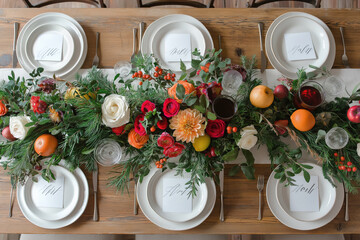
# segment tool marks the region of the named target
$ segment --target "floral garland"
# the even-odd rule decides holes
[[[312,167],[298,162],[302,155],[301,148],[306,149],[316,159],[322,162],[324,175],[332,183],[331,176],[345,183],[350,190],[355,191],[351,180],[360,181],[359,171],[360,139],[356,136],[360,131],[359,119],[348,120],[349,102],[359,100],[360,90],[354,91],[350,98],[338,98],[334,101],[321,106],[311,112],[303,109],[297,109],[294,100],[302,83],[317,76],[299,71],[297,80],[283,79],[275,91],[261,84],[261,80],[256,77],[255,60],[242,57],[242,66],[232,65],[230,59],[221,60],[220,51],[211,50],[202,57],[196,49],[191,64],[193,69],[189,74],[186,70],[185,64],[181,62],[182,73],[180,77],[168,69],[162,69],[158,61],[151,56],[137,56],[133,63],[136,67],[132,71],[131,79],[123,79],[118,75],[111,81],[99,70],[94,68],[84,77],[78,76],[76,82],[64,83],[61,79],[40,77],[43,68],[35,70],[30,74],[31,78],[16,78],[13,71],[8,81],[0,85],[0,124],[3,129],[1,134],[8,140],[0,144],[0,156],[8,158],[1,163],[12,177],[12,183],[23,183],[27,176],[32,176],[35,182],[37,173],[49,181],[54,178],[49,166],[58,164],[61,159],[65,159],[67,166],[72,170],[84,163],[89,171],[95,170],[94,150],[103,138],[113,138],[124,148],[127,160],[115,166],[116,175],[110,179],[110,184],[122,191],[127,189],[128,183],[135,177],[141,181],[149,172],[153,164],[164,171],[168,168],[177,170],[180,175],[182,171],[191,172],[191,178],[188,184],[192,194],[196,194],[196,186],[207,177],[218,178],[216,173],[222,170],[224,163],[235,160],[239,154],[243,154],[247,162],[234,166],[229,175],[236,175],[240,170],[250,179],[254,178],[254,158],[250,151],[255,145],[266,144],[272,167],[278,165],[275,177],[289,185],[294,184],[293,176],[302,172],[307,181],[310,177],[308,170]],[[243,81],[235,94],[228,98],[235,105],[230,117],[216,111],[215,101],[222,97],[222,82],[225,71],[234,70],[241,74]],[[348,144],[341,150],[333,150],[326,145],[324,134],[335,126],[343,127],[350,136]],[[282,136],[290,136],[299,148],[292,149],[282,141]],[[324,69],[319,69],[323,74],[327,74]],[[171,159],[180,156],[176,162]]]

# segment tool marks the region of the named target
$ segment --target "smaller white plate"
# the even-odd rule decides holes
[[[204,210],[208,197],[208,192],[207,187],[205,183],[202,184],[198,187],[197,196],[192,199],[192,212],[186,213],[177,213],[165,212],[162,210],[163,182],[166,177],[173,177],[181,179],[182,176],[175,176],[176,172],[175,170],[168,170],[164,172],[158,170],[151,178],[148,185],[147,190],[147,195],[149,202],[149,204],[154,211],[161,217],[170,221],[177,222],[185,222],[190,220],[196,217]],[[190,177],[190,173],[185,172],[182,177]],[[189,197],[192,198],[192,196]]]
[[[43,24],[33,30],[30,34],[25,44],[26,51],[25,52],[27,56],[28,61],[34,66],[41,66],[48,71],[58,71],[64,68],[70,61],[74,53],[74,40],[69,31],[60,25],[54,24]],[[51,61],[41,61],[35,60],[35,47],[37,43],[38,39],[40,39],[42,35],[49,33],[50,32],[55,32],[59,33],[63,36],[62,57],[61,61],[57,62]]]
[[[173,22],[167,24],[159,29],[155,34],[152,40],[151,45],[151,50],[155,57],[159,59],[161,63],[161,65],[174,71],[181,71],[180,66],[180,62],[167,62],[165,54],[165,45],[166,37],[170,34],[190,34],[191,44],[191,53],[197,48],[202,56],[205,51],[205,40],[203,35],[199,29],[193,25],[189,23],[183,22]],[[184,62],[187,70],[191,68],[191,62]]]
[[[323,27],[314,20],[306,17],[300,16],[290,16],[280,21],[275,27],[271,35],[270,44],[271,42],[271,50],[275,58],[279,64],[289,71],[297,73],[298,69],[305,68],[307,72],[312,72],[316,70],[308,67],[309,65],[313,65],[318,67],[322,67],[328,58],[330,50],[330,44],[328,36],[326,32]],[[292,61],[288,60],[287,52],[286,47],[284,35],[290,33],[299,33],[302,32],[310,32],[317,59]]]
[[[37,207],[34,201],[34,194],[38,194],[34,190],[33,186],[38,183],[33,182],[31,178],[28,179],[23,189],[26,203],[31,212],[35,215],[44,220],[53,221],[65,218],[74,210],[78,202],[79,198],[79,184],[77,180],[73,174],[68,170],[60,166],[51,166],[51,170],[56,178],[60,176],[64,176],[64,208],[51,208]]]
[[[284,211],[292,217],[298,220],[303,221],[315,221],[322,218],[328,214],[333,207],[335,203],[336,195],[336,190],[327,179],[324,178],[321,167],[315,164],[307,163],[307,165],[313,166],[313,169],[308,169],[309,174],[314,176],[318,176],[319,198],[319,211],[315,212],[294,212],[290,210],[290,186],[286,187],[284,183],[280,183],[280,181],[277,181],[276,186],[277,191],[276,192],[276,197],[280,205]],[[303,173],[300,174],[303,176]]]

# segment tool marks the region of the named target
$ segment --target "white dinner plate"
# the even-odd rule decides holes
[[[27,59],[32,66],[41,66],[45,69],[50,72],[54,72],[62,69],[71,59],[73,55],[74,51],[74,40],[69,31],[61,25],[53,24],[44,24],[34,29],[30,34],[25,44],[25,52]],[[40,61],[34,59],[37,53],[36,49],[40,43],[39,42],[41,37],[52,32],[60,33],[63,37],[62,57],[61,61]]]
[[[69,16],[61,13],[47,12],[36,16],[27,22],[19,33],[16,50],[18,59],[20,64],[25,71],[30,72],[39,67],[43,67],[44,71],[43,75],[51,76],[54,74],[58,77],[65,78],[74,76],[76,72],[80,69],[86,57],[87,51],[87,39],[84,31],[77,21]],[[66,30],[60,30],[61,33],[68,32],[73,40],[73,53],[69,52],[67,46],[63,49],[63,53],[67,60],[59,64],[59,62],[42,61],[38,61],[32,58],[33,53],[31,48],[27,47],[29,38],[31,44],[31,39],[36,39],[36,35],[32,37],[32,33],[37,33],[35,29],[42,27],[48,30],[52,29],[59,30],[58,26],[62,27]],[[66,40],[70,40],[67,34],[65,41],[66,45]],[[72,55],[69,59],[68,54]],[[69,41],[69,49],[71,43]],[[42,25],[49,25],[46,27]]]
[[[35,197],[36,194],[40,194],[36,190],[36,183],[31,180],[33,179],[29,177],[22,189],[25,198],[25,202],[30,211],[35,215],[40,218],[46,220],[53,221],[61,219],[69,215],[75,208],[79,199],[79,184],[73,173],[63,167],[59,166],[51,166],[51,170],[56,178],[63,176],[64,178],[64,198],[63,200],[64,204],[64,208],[48,208],[40,207],[36,206]]]
[[[276,187],[278,179],[274,179],[275,173],[274,170],[269,177],[266,188],[266,196],[268,205],[271,211],[276,218],[283,224],[291,228],[299,230],[311,230],[319,228],[327,224],[333,220],[338,214],[342,207],[344,199],[344,188],[342,184],[335,180],[334,181],[336,185],[336,198],[335,203],[333,207],[327,215],[320,219],[313,221],[301,221],[291,217],[284,211],[277,200],[276,195]]]
[[[177,222],[183,222],[188,221],[198,216],[204,209],[207,202],[208,194],[207,185],[204,183],[199,186],[196,197],[192,198],[192,211],[188,213],[176,213],[166,212],[162,211],[163,189],[164,178],[173,178],[180,179],[184,177],[190,179],[191,174],[185,172],[182,177],[181,175],[175,176],[177,171],[173,170],[168,170],[164,172],[158,170],[151,178],[148,184],[147,191],[147,195],[151,208],[161,217],[170,221]]]
[[[191,53],[197,48],[199,52],[203,55],[205,51],[205,40],[203,35],[199,29],[193,25],[185,22],[173,22],[168,24],[167,24],[159,29],[155,34],[152,40],[151,47],[151,51],[154,55],[155,58],[158,58],[161,64],[159,64],[165,68],[170,69],[174,71],[181,71],[180,66],[180,62],[170,62],[166,61],[166,55],[165,51],[166,37],[171,34],[189,34],[191,41]],[[187,70],[191,68],[191,62],[183,61],[185,65]]]
[[[319,67],[322,67],[328,57],[330,49],[330,45],[328,36],[324,28],[314,20],[306,17],[300,16],[292,16],[286,18],[282,20],[277,24],[272,32],[270,40],[271,44],[271,50],[275,58],[278,63],[289,71],[297,73],[298,69],[304,68],[308,72],[312,72],[316,70],[307,66],[312,65]],[[310,33],[316,56],[316,59],[291,61],[288,59],[285,38],[285,34],[297,33],[301,33],[304,32],[308,32]]]
[[[199,225],[206,220],[212,211],[214,207],[216,199],[216,191],[214,182],[211,178],[206,178],[205,183],[207,187],[208,191],[208,197],[207,202],[203,211],[196,217],[188,221],[184,222],[176,222],[170,221],[159,216],[151,207],[148,200],[147,195],[147,187],[152,176],[156,173],[157,169],[156,167],[152,167],[149,174],[145,177],[143,179],[142,183],[138,182],[137,193],[137,197],[139,205],[141,209],[144,214],[151,222],[160,227],[169,230],[178,231],[187,230],[195,227]]]
[[[328,214],[333,207],[335,203],[336,195],[336,189],[332,185],[323,175],[321,167],[315,164],[309,163],[305,164],[313,166],[313,169],[307,170],[311,176],[318,176],[319,206],[319,211],[311,212],[294,212],[290,210],[290,199],[289,201],[290,193],[290,186],[284,187],[285,183],[280,183],[280,181],[277,181],[276,188],[277,189],[276,193],[276,197],[280,205],[285,212],[292,217],[298,220],[305,221],[314,221],[322,218]],[[299,175],[303,176],[303,172]]]
[[[289,17],[298,16],[306,17],[315,21],[322,26],[325,30],[328,36],[330,44],[330,49],[328,57],[323,65],[330,71],[332,67],[335,59],[336,47],[335,40],[331,31],[327,25],[322,21],[318,18],[312,15],[306,13],[300,12],[288,12],[282,15],[281,15],[274,20],[270,26],[267,32],[265,39],[265,48],[267,56],[272,66],[277,70],[283,75],[289,78],[293,79],[297,79],[297,73],[289,70],[280,65],[277,61],[271,49],[271,43],[270,39],[276,25],[281,21]],[[307,65],[302,67],[308,67]]]
[[[214,47],[213,41],[209,32],[207,29],[200,21],[193,17],[188,15],[180,14],[172,14],[160,18],[155,21],[148,26],[143,36],[141,44],[142,53],[145,54],[152,54],[152,41],[157,31],[159,30],[166,25],[170,23],[177,22],[184,22],[192,25],[200,30],[205,40],[205,51],[213,49]]]
[[[17,188],[17,199],[19,207],[26,219],[27,219],[36,226],[47,229],[56,229],[64,227],[69,225],[76,221],[83,213],[87,205],[89,196],[89,188],[88,183],[86,177],[80,168],[76,168],[73,173],[79,184],[79,199],[74,210],[70,214],[64,218],[58,220],[52,221],[45,220],[40,218],[32,212],[26,202],[23,187],[24,189],[24,185],[19,184]],[[61,159],[60,166],[66,167],[65,161]]]

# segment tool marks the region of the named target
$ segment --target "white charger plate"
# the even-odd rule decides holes
[[[312,72],[316,70],[311,68],[307,66],[312,65],[320,67],[324,64],[327,59],[329,55],[330,49],[330,45],[328,36],[324,28],[314,20],[306,17],[300,16],[292,16],[282,20],[277,24],[272,32],[270,40],[271,44],[271,50],[274,56],[278,63],[289,71],[297,73],[298,69],[305,68],[306,72]],[[285,39],[285,34],[294,33],[300,33],[303,32],[310,32],[311,37],[317,59],[291,61],[288,59]]]
[[[77,180],[74,175],[68,170],[63,167],[59,166],[51,166],[51,170],[55,176],[55,178],[62,176],[64,177],[64,208],[48,208],[40,207],[36,206],[34,199],[35,195],[40,193],[36,192],[34,187],[37,183],[33,182],[29,177],[22,189],[25,199],[25,202],[32,213],[40,218],[45,220],[52,221],[58,220],[64,218],[70,214],[75,208],[78,202],[79,198],[79,184]]]
[[[309,163],[305,163],[308,165],[313,166],[313,169],[308,169],[309,174],[313,176],[318,176],[319,198],[319,211],[315,212],[292,212],[290,209],[290,186],[284,187],[285,183],[280,183],[280,181],[277,181],[276,188],[277,189],[276,193],[276,197],[279,204],[286,213],[292,217],[298,220],[303,221],[314,221],[324,217],[330,212],[333,207],[335,203],[336,195],[336,190],[328,180],[324,178],[321,167],[315,164]],[[303,172],[299,175],[303,176]]]
[[[188,23],[194,26],[200,30],[205,40],[205,51],[211,49],[215,48],[214,47],[213,41],[209,32],[207,29],[200,21],[193,17],[188,15],[180,14],[172,14],[160,18],[155,21],[148,26],[143,36],[141,44],[142,53],[145,54],[152,54],[152,40],[154,37],[157,31],[167,24],[175,22],[183,22]],[[180,67],[180,62],[179,65]]]
[[[335,59],[336,51],[336,46],[334,37],[331,31],[327,25],[323,21],[316,17],[307,13],[299,12],[288,12],[281,15],[274,20],[270,26],[267,32],[265,39],[265,48],[268,59],[273,67],[286,77],[293,79],[297,78],[296,72],[289,71],[278,63],[276,59],[271,50],[271,45],[270,41],[272,33],[277,24],[284,19],[289,17],[298,16],[306,17],[315,21],[322,26],[325,30],[328,36],[330,43],[330,50],[329,55],[326,61],[323,65],[329,70],[332,68]],[[307,67],[306,65],[302,67]]]
[[[89,188],[88,183],[86,177],[80,168],[76,168],[73,173],[79,184],[79,199],[75,208],[73,212],[66,217],[55,221],[50,221],[42,219],[35,215],[29,208],[25,200],[24,191],[22,190],[23,186],[19,184],[17,188],[17,199],[19,207],[26,219],[27,219],[36,226],[47,229],[56,229],[64,227],[69,225],[76,221],[83,213],[87,205],[89,196]],[[60,166],[66,167],[65,161],[61,159]]]
[[[166,68],[171,69],[174,71],[181,71],[180,66],[180,62],[170,62],[166,61],[166,57],[165,48],[166,37],[170,34],[190,34],[191,44],[191,53],[197,48],[202,56],[205,51],[205,40],[203,35],[199,29],[193,25],[185,22],[173,22],[168,24],[167,24],[159,29],[155,34],[152,40],[151,46],[151,50],[155,57],[158,58],[162,66]],[[183,61],[185,65],[187,70],[191,68],[191,62]]]
[[[283,224],[291,228],[299,230],[311,230],[319,228],[327,224],[333,220],[338,214],[342,207],[344,199],[344,188],[342,184],[335,180],[334,181],[336,185],[336,198],[334,206],[328,214],[322,218],[318,220],[314,221],[301,221],[291,217],[283,210],[276,198],[276,187],[278,179],[274,178],[275,174],[274,170],[269,177],[266,188],[266,196],[268,205],[271,211],[276,218]]]
[[[74,51],[74,40],[69,31],[61,25],[53,24],[43,24],[33,30],[30,34],[25,44],[25,51],[27,59],[32,66],[40,65],[49,72],[53,71],[57,71],[61,69],[69,63],[73,55]],[[41,61],[35,60],[36,51],[35,50],[38,40],[45,34],[50,32],[55,32],[60,33],[63,37],[62,60],[57,62],[58,61]]]
[[[158,170],[151,178],[148,184],[147,191],[147,196],[150,205],[153,210],[161,217],[170,221],[177,222],[183,222],[188,221],[198,216],[204,209],[207,202],[208,196],[208,192],[206,183],[201,184],[199,188],[198,186],[197,196],[193,198],[190,196],[192,199],[192,204],[193,208],[191,212],[187,213],[178,213],[164,212],[162,209],[163,192],[163,188],[164,178],[168,177],[180,179],[184,177],[190,178],[191,174],[189,173],[183,173],[183,176],[175,176],[176,172],[175,170],[168,170],[164,172]]]
[[[16,51],[19,62],[22,67],[26,72],[31,72],[38,67],[44,67],[44,75],[52,76],[54,74],[59,77],[64,78],[75,75],[76,72],[80,69],[82,65],[85,60],[87,52],[87,41],[86,36],[84,31],[78,22],[74,19],[67,15],[60,13],[52,12],[48,12],[36,16],[27,22],[22,29],[19,34]],[[59,25],[65,28],[71,35],[74,41],[74,51],[71,58],[69,62],[55,71],[47,71],[46,66],[42,66],[40,62],[35,60],[30,61],[26,46],[27,41],[33,31],[40,26],[45,24],[51,25]],[[32,64],[33,62],[38,64]]]
[[[184,222],[175,222],[167,220],[159,216],[150,206],[149,201],[147,197],[147,193],[146,189],[152,176],[156,173],[157,170],[155,166],[151,168],[151,169],[148,175],[144,177],[142,183],[139,181],[137,189],[137,197],[139,205],[141,209],[144,214],[151,222],[160,227],[169,230],[178,231],[187,230],[195,227],[199,225],[206,220],[211,213],[214,207],[216,199],[216,192],[215,185],[213,179],[207,178],[205,181],[208,191],[208,199],[205,207],[201,214],[194,218],[188,221]]]

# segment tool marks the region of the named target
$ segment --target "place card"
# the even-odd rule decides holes
[[[303,176],[297,175],[293,177],[297,186],[290,186],[290,210],[294,212],[314,212],[319,211],[319,193],[318,176],[311,176],[310,181],[306,182]]]
[[[56,176],[56,180],[52,180],[51,182],[47,182],[47,181],[40,177],[38,178],[38,182],[33,184],[32,193],[32,198],[35,205],[36,206],[40,208],[63,208],[64,202],[64,176]]]
[[[163,204],[162,208],[163,212],[180,213],[188,213],[192,212],[192,197],[188,195],[191,189],[186,189],[186,183],[191,179],[187,178],[183,178],[165,177],[163,183]]]
[[[63,36],[61,33],[54,31],[50,31],[38,36],[33,46],[33,51],[35,60],[50,61],[61,61],[62,59]]]
[[[168,34],[165,39],[165,60],[168,62],[180,62],[181,59],[184,62],[190,62],[191,60],[191,41],[190,34]]]
[[[313,44],[310,32],[303,32],[301,33],[288,33],[284,35],[285,40],[286,50],[289,61],[316,59],[316,55]]]

